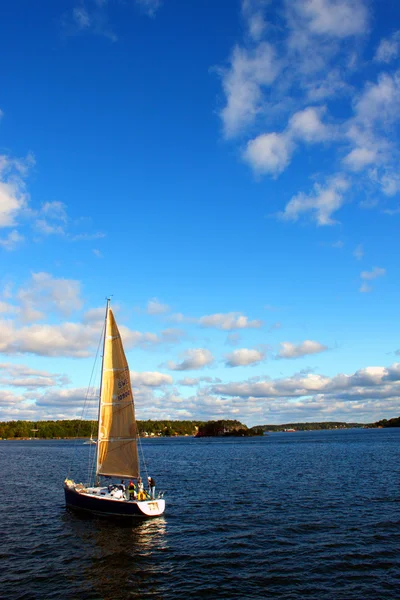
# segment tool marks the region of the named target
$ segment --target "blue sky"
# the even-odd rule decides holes
[[[6,5],[0,25],[2,87],[0,95],[0,420],[79,417],[100,333],[106,295],[110,295],[127,351],[139,418],[205,419],[238,418],[247,424],[337,420],[365,422],[399,415],[400,380],[399,265],[400,178],[399,174],[400,58],[400,6],[391,1],[337,0],[218,0],[135,0],[42,1],[39,8],[26,0]]]

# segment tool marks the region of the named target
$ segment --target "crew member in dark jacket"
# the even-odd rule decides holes
[[[154,499],[155,497],[155,480],[151,477],[149,475],[148,480],[148,487],[151,498]]]

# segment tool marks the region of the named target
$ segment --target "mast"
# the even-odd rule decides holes
[[[96,449],[96,485],[99,485],[100,481],[98,474],[99,468],[99,458],[100,436],[100,416],[101,402],[103,382],[104,366],[105,344],[106,335],[107,329],[107,324],[108,314],[110,303],[110,298],[107,298],[106,307],[105,320],[104,324],[103,345],[102,359],[101,376],[99,397],[98,412],[98,429]]]

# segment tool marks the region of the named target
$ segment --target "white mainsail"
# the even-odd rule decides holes
[[[131,386],[129,369],[118,328],[111,310],[107,304],[103,359],[102,382],[100,400],[97,451],[96,475],[101,475],[125,478],[139,478],[140,472],[137,445],[137,432],[135,416],[133,395]]]

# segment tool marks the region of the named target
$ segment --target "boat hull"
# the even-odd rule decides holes
[[[64,490],[67,507],[77,511],[83,511],[98,516],[124,518],[147,518],[160,516],[165,511],[165,501],[162,499],[139,501],[115,500],[107,498],[91,495],[77,491],[65,485]]]

